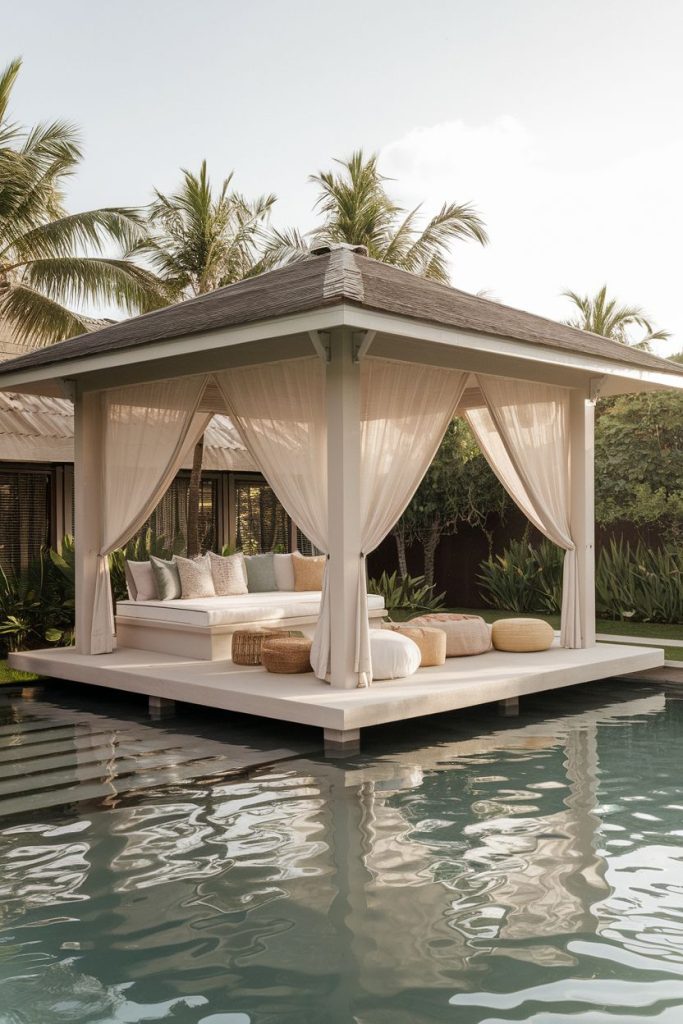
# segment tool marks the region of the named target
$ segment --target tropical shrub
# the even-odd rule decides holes
[[[400,577],[396,570],[390,576],[385,570],[378,579],[369,579],[367,592],[380,595],[384,598],[385,606],[388,612],[401,610],[414,611],[438,611],[444,607],[445,592],[435,596],[432,592],[434,588],[426,583],[423,576],[408,576]]]
[[[640,542],[634,545],[623,540],[613,541],[599,553],[596,569],[596,610],[599,617],[614,619],[659,623],[683,623],[683,545],[672,545],[658,550]]]
[[[517,541],[512,541],[502,554],[491,557],[481,563],[478,578],[481,585],[481,595],[485,602],[495,608],[521,613],[528,612],[551,614],[559,612],[561,606],[562,584],[563,552],[549,541],[543,540],[535,547],[525,538]]]
[[[654,548],[641,542],[633,545],[623,540],[614,540],[599,552],[596,564],[596,614],[602,618],[659,623],[683,623],[683,547],[675,544],[660,548]],[[561,610],[563,552],[545,540],[535,548],[525,540],[511,542],[502,554],[481,563],[479,577],[482,597],[487,604],[498,609],[526,613],[553,614]]]
[[[25,574],[17,576],[0,570],[0,648],[5,653],[20,650],[59,644],[63,646],[73,644],[74,598],[73,581],[52,561],[47,550],[42,550],[39,558]]]

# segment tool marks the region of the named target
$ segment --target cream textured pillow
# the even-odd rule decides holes
[[[274,567],[276,584],[279,591],[294,591],[295,587],[293,560],[292,554],[280,554],[276,553],[274,556]]]
[[[294,571],[294,590],[298,592],[313,591],[322,591],[324,569],[327,556],[302,556],[297,552],[292,555],[292,563]]]
[[[216,595],[211,568],[211,558],[207,554],[194,559],[189,559],[176,556],[175,561],[181,583],[181,595],[183,599],[211,597]]]
[[[244,558],[241,553],[228,556],[221,556],[213,552],[208,553],[215,592],[219,596],[231,596],[249,593],[245,579],[244,564]]]

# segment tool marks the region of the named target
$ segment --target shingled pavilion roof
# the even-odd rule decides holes
[[[3,372],[35,368],[129,348],[133,360],[135,350],[147,344],[348,304],[369,310],[478,334],[516,340],[562,351],[607,359],[636,370],[653,371],[683,377],[683,366],[635,348],[429,280],[370,258],[357,249],[342,246],[326,249],[294,263],[163,309],[135,317],[12,359],[2,365]]]

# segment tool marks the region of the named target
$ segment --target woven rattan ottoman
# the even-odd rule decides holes
[[[268,672],[279,674],[290,674],[311,672],[310,655],[312,642],[309,638],[301,637],[280,637],[275,638],[271,637],[263,642],[261,650],[261,662]]]
[[[270,630],[262,628],[249,630],[238,630],[233,634],[231,652],[233,664],[254,666],[261,664],[262,645],[264,640],[272,638],[285,638],[290,636],[290,632],[286,630]]]

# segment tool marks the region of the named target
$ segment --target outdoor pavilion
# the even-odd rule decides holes
[[[428,281],[368,258],[360,248],[325,247],[299,262],[192,300],[24,355],[2,366],[0,390],[73,399],[75,412],[76,648],[16,654],[14,665],[44,674],[144,693],[154,700],[181,700],[323,726],[329,747],[357,745],[361,727],[497,700],[514,700],[521,694],[658,666],[662,651],[595,644],[594,599],[593,420],[596,397],[683,386],[683,367],[612,341]],[[111,602],[106,555],[131,535],[158,499],[213,414],[227,414],[289,514],[329,559],[315,646],[316,676],[280,677],[226,663],[202,662],[129,649],[112,651]],[[360,690],[371,678],[365,593],[365,557],[391,528],[414,493],[453,414],[465,415],[495,472],[530,520],[566,551],[561,639],[550,651],[530,656],[493,653]]]

